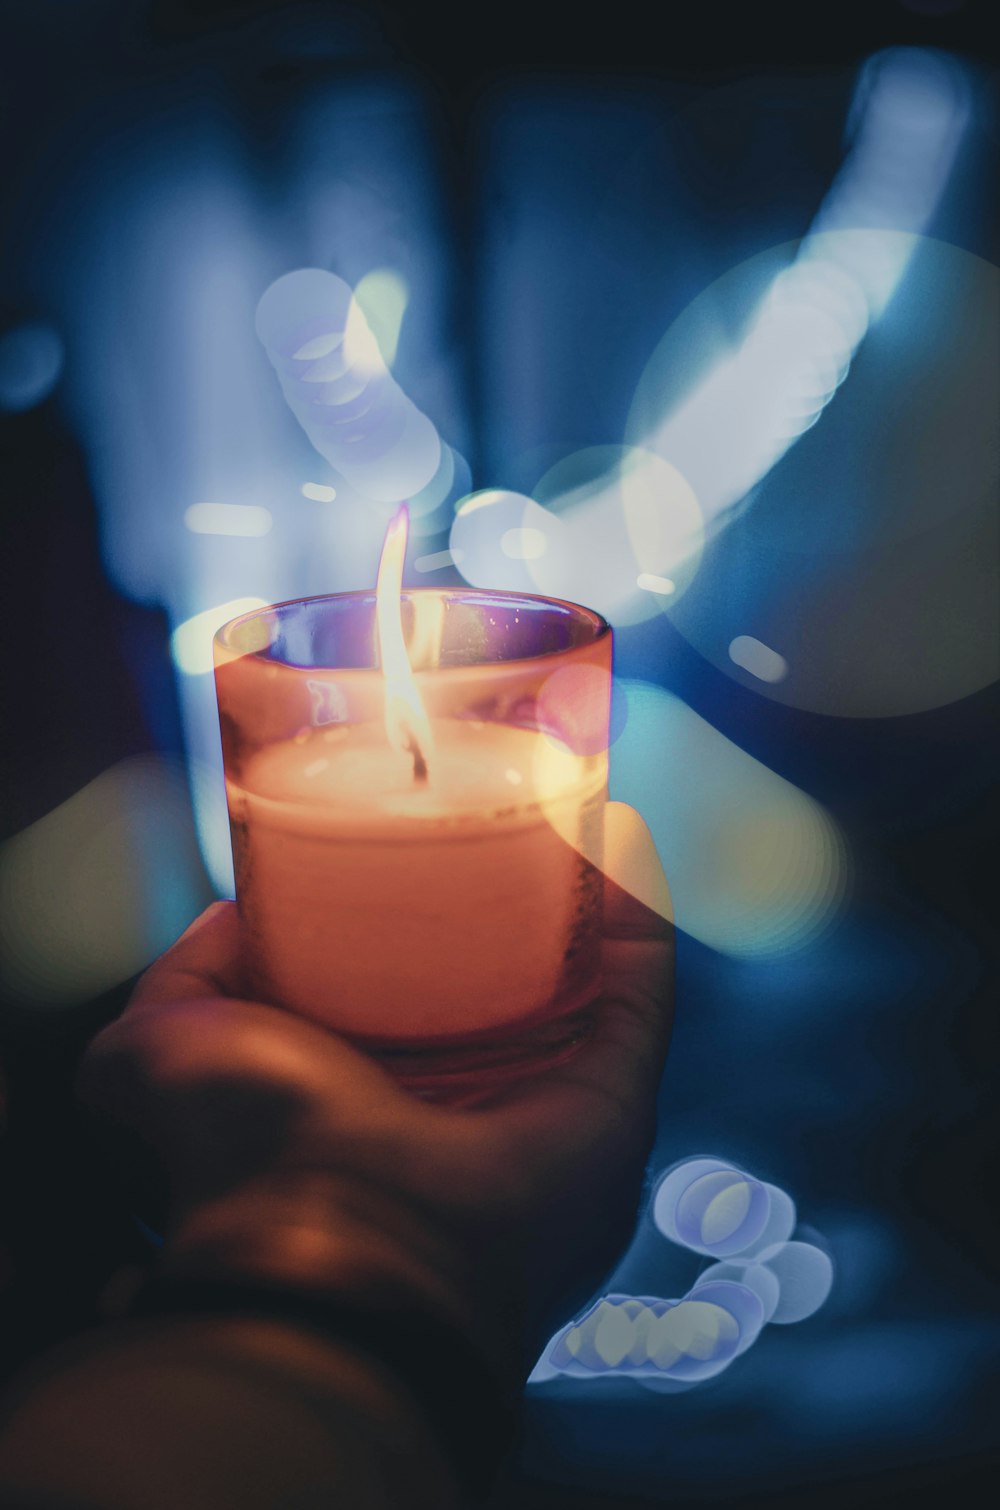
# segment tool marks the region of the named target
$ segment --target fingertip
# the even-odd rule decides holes
[[[202,913],[192,921],[176,941],[175,947],[195,937],[209,929],[217,930],[224,926],[229,926],[230,920],[235,921],[237,914],[236,903],[231,900],[217,900],[204,909]]]
[[[168,950],[150,966],[140,979],[133,994],[130,1006],[185,996],[192,997],[239,994],[241,988],[239,934],[239,922],[235,902],[217,901],[204,910],[188,927]]]

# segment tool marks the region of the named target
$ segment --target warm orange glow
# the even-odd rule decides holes
[[[404,639],[400,605],[403,567],[409,523],[407,506],[403,503],[390,522],[386,534],[379,566],[376,591],[376,620],[380,662],[385,682],[385,720],[387,736],[393,748],[412,757],[414,780],[427,780],[432,741],[430,724],[418,692]]]

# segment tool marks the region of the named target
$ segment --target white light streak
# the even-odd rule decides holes
[[[741,502],[820,416],[847,374],[856,349],[892,296],[944,192],[968,116],[966,79],[954,60],[926,50],[898,48],[874,56],[861,70],[852,111],[847,155],[793,262],[775,277],[749,319],[744,336],[670,411],[645,413],[633,436],[639,447],[669,465],[691,495],[704,528]],[[621,482],[610,469],[597,487],[576,498],[572,484],[560,495],[558,512],[524,503],[523,510],[547,542],[534,589],[593,603],[616,623],[631,621],[656,576],[677,576],[677,596],[684,590],[678,563],[693,555],[695,532],[689,525],[679,532],[673,495],[643,499],[639,531],[631,521],[623,550]],[[475,585],[511,585],[509,520],[513,509],[486,492],[461,511],[451,534],[468,550],[467,579]],[[628,571],[620,587],[601,588],[627,554]]]
[[[257,537],[265,535],[271,531],[273,521],[269,510],[261,506],[202,502],[191,505],[185,512],[184,521],[185,527],[193,533],[207,535]]]
[[[692,484],[708,520],[742,499],[816,420],[848,373],[851,360],[872,321],[879,317],[896,288],[944,190],[967,117],[964,79],[951,60],[917,49],[897,49],[872,57],[861,72],[854,102],[850,150],[792,264],[777,275],[760,303],[742,343],[661,424],[647,444],[673,461]]]
[[[636,580],[636,585],[642,590],[651,592],[666,596],[671,595],[675,592],[675,583],[672,579],[645,572],[639,574]]]
[[[789,670],[788,662],[778,653],[754,637],[745,635],[734,638],[729,647],[729,658],[737,665],[760,680],[770,683],[776,683],[787,677]]]
[[[308,482],[301,485],[300,491],[303,497],[313,501],[322,502],[333,502],[337,497],[337,490],[332,486]]]

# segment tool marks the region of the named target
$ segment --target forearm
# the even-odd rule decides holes
[[[457,1506],[463,1501],[454,1471],[411,1387],[361,1345],[311,1333],[306,1327],[266,1317],[142,1318],[103,1329],[52,1356],[26,1380],[9,1403],[0,1444],[0,1502],[55,1503],[102,1510],[299,1510],[341,1503],[363,1510]]]
[[[363,1510],[456,1506],[486,1483],[508,1445],[519,1380],[503,1350],[485,1346],[459,1262],[450,1245],[405,1202],[391,1200],[377,1185],[323,1175],[275,1180],[265,1176],[186,1209],[172,1223],[157,1272],[134,1301],[132,1319],[107,1327],[54,1356],[25,1384],[0,1437],[0,1500],[5,1506],[14,1488],[88,1510],[304,1510],[339,1502]]]

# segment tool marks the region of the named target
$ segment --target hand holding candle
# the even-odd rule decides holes
[[[421,1089],[440,1093],[464,1079],[557,1062],[581,1040],[599,985],[601,823],[606,794],[611,635],[599,615],[559,601],[465,590],[400,593],[406,521],[402,510],[388,531],[377,594],[349,594],[285,604],[235,620],[216,636],[216,675],[249,992],[349,1034],[387,1058]]]
[[[136,1136],[167,1173],[172,1207],[165,1220],[167,1272],[182,1277],[229,1277],[435,1310],[463,1327],[510,1378],[522,1379],[552,1331],[587,1298],[630,1235],[653,1126],[672,1009],[672,931],[665,883],[649,832],[633,809],[612,802],[604,808],[607,867],[602,953],[609,988],[595,1005],[593,1032],[570,1063],[500,1085],[472,1111],[428,1104],[400,1089],[369,1056],[310,1021],[243,997],[240,924],[231,903],[214,904],[143,977],[125,1014],[96,1038],[83,1065],[81,1090],[87,1103]]]

